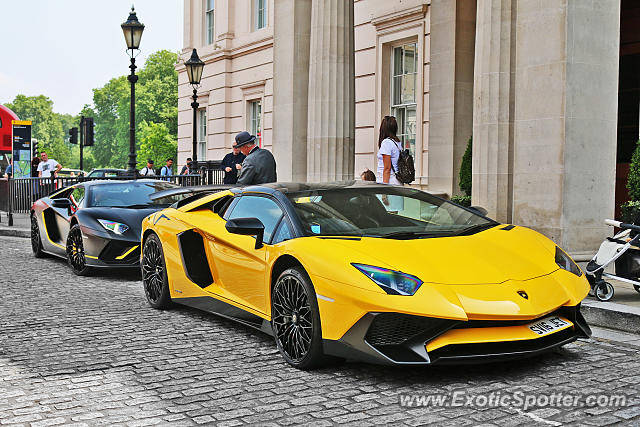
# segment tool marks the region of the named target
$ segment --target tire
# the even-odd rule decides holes
[[[600,301],[608,301],[612,299],[614,295],[614,290],[613,286],[609,283],[604,281],[600,281],[597,285],[596,283],[595,294],[596,298]]]
[[[40,233],[39,227],[37,219],[35,212],[31,217],[31,244],[33,253],[36,258],[43,258],[47,255],[43,251],[42,243]]]
[[[84,248],[81,228],[78,224],[74,224],[71,228],[68,234],[66,244],[66,251],[67,263],[75,274],[81,276],[88,276],[91,272],[91,267],[87,266]]]
[[[164,255],[159,237],[155,234],[151,234],[145,241],[143,248],[141,265],[141,273],[146,299],[150,306],[156,309],[167,309],[172,305],[168,283]]]
[[[286,362],[297,369],[306,370],[324,365],[327,361],[322,350],[322,341],[321,324],[315,291],[309,277],[302,267],[292,267],[281,273],[272,289],[271,301],[272,319],[272,326],[277,347]]]
[[[636,285],[633,285],[633,286],[636,291],[637,292],[639,292],[640,294],[640,286]]]

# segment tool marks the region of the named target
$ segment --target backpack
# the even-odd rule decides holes
[[[392,163],[392,168],[395,174],[398,181],[404,184],[409,184],[415,180],[415,172],[414,161],[409,149],[400,149],[399,157],[397,162],[398,170],[396,171]]]

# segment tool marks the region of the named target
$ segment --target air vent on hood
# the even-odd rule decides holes
[[[501,229],[501,230],[508,231],[516,227],[513,225],[508,225],[502,228]]]

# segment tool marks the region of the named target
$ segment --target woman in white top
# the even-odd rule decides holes
[[[398,169],[398,161],[401,149],[401,143],[397,136],[398,125],[394,116],[385,116],[380,126],[379,137],[379,149],[377,155],[377,182],[394,185],[403,185],[398,180],[395,173]]]

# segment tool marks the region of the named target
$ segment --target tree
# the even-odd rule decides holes
[[[640,141],[638,141],[637,145],[634,152],[632,156],[628,178],[627,187],[629,191],[629,195],[631,200],[636,202],[640,201]]]
[[[38,141],[39,150],[47,152],[50,158],[54,159],[64,166],[68,165],[71,158],[71,150],[64,141],[65,133],[63,129],[61,119],[59,115],[53,112],[53,101],[44,95],[32,96],[20,95],[17,95],[12,103],[7,104],[7,107],[14,111],[21,120],[28,120],[32,121],[32,138],[36,138]]]
[[[163,124],[172,141],[177,141],[177,104],[178,94],[177,73],[174,67],[178,54],[164,50],[151,54],[138,74],[139,79],[136,85],[136,139],[139,163],[146,161],[146,155],[140,151],[143,138],[142,122],[145,122],[148,127],[152,124]],[[95,89],[93,98],[95,111],[96,135],[96,143],[92,150],[97,165],[125,168],[128,162],[129,140],[130,85],[125,75],[111,80],[104,87]],[[159,129],[154,129],[158,141],[164,139],[157,136]],[[150,137],[148,131],[144,136],[148,141]]]
[[[147,159],[153,159],[156,165],[161,165],[169,158],[176,159],[177,153],[177,140],[171,136],[167,127],[164,123],[148,123],[144,120],[140,125],[139,139],[141,142],[137,158],[138,162],[137,166],[139,170],[145,166]]]
[[[464,192],[466,196],[471,196],[472,186],[472,137],[469,137],[468,144],[466,150],[463,156],[460,170],[459,175],[459,184],[460,190]]]

